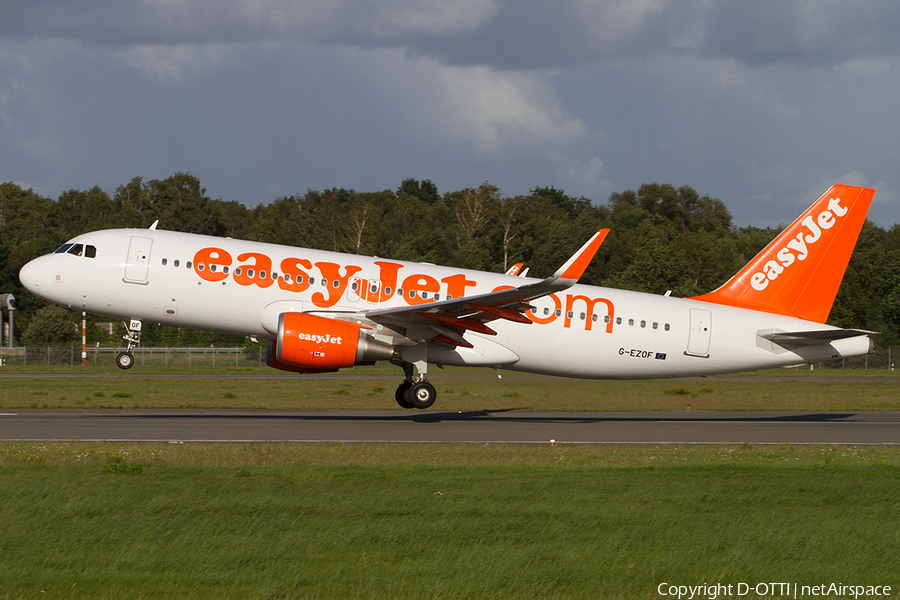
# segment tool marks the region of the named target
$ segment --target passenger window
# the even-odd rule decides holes
[[[197,267],[199,271],[203,271],[205,268],[205,264],[203,263],[198,263]]]
[[[96,256],[96,247],[95,247],[91,245],[87,245],[85,249],[85,256],[88,258],[95,258]]]
[[[617,325],[621,325],[622,323],[622,319],[621,317],[617,317],[616,319],[616,323]]]
[[[634,319],[629,319],[628,321],[628,325],[631,326],[635,325],[634,324]]]
[[[241,267],[237,267],[234,272],[235,276],[240,276],[242,273],[242,269]]]
[[[664,326],[665,331],[669,331],[670,329],[670,324],[666,323]]]
[[[657,322],[653,322],[652,324],[652,328],[655,330],[658,329],[658,324]]]
[[[265,270],[261,270],[259,273],[259,278],[262,279],[266,279],[266,272]]]
[[[189,269],[191,269],[192,265],[192,261],[188,261],[186,264],[186,268]]]
[[[645,328],[646,326],[646,321],[644,320],[643,319],[640,323],[641,328]]]
[[[179,260],[176,259],[173,263],[173,266],[177,268],[178,266],[179,268]]]
[[[167,264],[167,259],[165,258],[163,258],[161,262],[162,266],[166,266]]]

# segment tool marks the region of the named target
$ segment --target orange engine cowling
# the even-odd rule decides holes
[[[302,373],[333,372],[340,368],[363,364],[370,364],[378,360],[389,360],[393,354],[392,347],[365,334],[361,326],[353,323],[302,313],[284,313],[279,316],[277,339],[267,342],[267,364],[275,368]]]

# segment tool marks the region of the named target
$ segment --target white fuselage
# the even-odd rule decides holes
[[[36,258],[22,269],[20,278],[28,290],[50,301],[91,313],[166,325],[271,339],[275,337],[281,312],[347,313],[362,314],[368,310],[421,304],[424,311],[431,302],[488,293],[528,281],[521,277],[254,242],[156,230],[121,229],[92,232],[75,238],[71,243],[95,247],[95,257],[60,252]],[[575,284],[568,290],[532,301],[531,325],[499,320],[491,321],[496,337],[467,331],[465,337],[475,348],[431,348],[427,362],[487,366],[570,377],[614,379],[657,378],[711,374],[782,366],[866,354],[872,342],[864,335],[789,351],[758,336],[760,332],[832,329],[826,325],[793,318],[698,301]],[[371,332],[391,344],[393,334],[379,325]]]

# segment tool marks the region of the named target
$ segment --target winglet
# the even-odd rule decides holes
[[[554,274],[552,278],[565,279],[576,281],[582,276],[588,265],[609,233],[610,229],[601,229],[593,236]]]
[[[806,320],[823,323],[827,320],[842,279],[875,193],[875,189],[835,184],[731,279],[715,291],[693,298],[695,300],[796,317]]]
[[[506,271],[506,275],[516,276],[519,275],[520,271],[524,265],[524,263],[520,262],[516,263]]]

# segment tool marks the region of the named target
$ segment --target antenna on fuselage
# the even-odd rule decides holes
[[[148,229],[152,230],[156,230],[157,226],[159,222],[159,219],[158,219],[153,222],[153,223]]]

